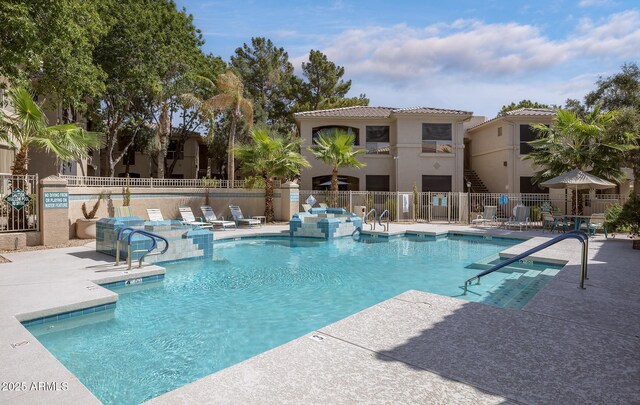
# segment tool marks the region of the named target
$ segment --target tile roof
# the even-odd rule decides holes
[[[480,127],[491,122],[493,122],[506,117],[554,117],[556,114],[555,110],[550,108],[520,108],[520,109],[509,111],[503,116],[498,116],[492,119],[483,122],[472,127],[468,128],[468,130],[472,130]]]
[[[449,114],[470,115],[473,113],[465,111],[445,109],[422,107],[402,108],[380,107],[358,106],[347,107],[303,112],[296,113],[294,117],[341,117],[364,118],[388,118],[391,114],[398,113],[431,114]]]
[[[509,111],[505,114],[511,116],[555,116],[555,110],[550,108],[521,108],[515,110]]]
[[[415,107],[411,108],[400,108],[394,109],[393,113],[406,113],[429,114],[451,114],[468,115],[472,115],[473,113],[468,111],[448,109],[437,108],[423,107]]]

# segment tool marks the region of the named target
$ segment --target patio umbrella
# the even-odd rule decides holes
[[[542,186],[555,189],[572,189],[576,190],[575,208],[577,214],[577,190],[589,189],[598,190],[612,188],[616,186],[615,184],[585,172],[579,169],[575,169],[539,184]]]

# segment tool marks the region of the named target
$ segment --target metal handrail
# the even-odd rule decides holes
[[[378,218],[378,224],[382,226],[384,231],[388,231],[390,222],[390,214],[388,210],[386,208],[380,215]],[[381,222],[382,219],[385,215],[386,213],[387,218],[386,225]]]
[[[163,250],[154,254],[165,254],[169,247],[169,243],[168,239],[160,235],[143,230],[129,227],[118,229],[116,244],[116,266],[118,266],[120,262],[120,244],[122,239],[121,236],[126,231],[131,231],[127,236],[127,246],[128,252],[127,259],[128,269],[131,269],[131,240],[134,234],[138,234],[149,237],[152,241],[152,246],[139,259],[138,269],[142,267],[142,263],[145,257],[151,254],[151,252],[158,247],[157,242],[158,239],[163,241],[165,245]]]
[[[584,289],[584,282],[587,278],[587,263],[588,237],[582,230],[574,230],[558,236],[550,240],[496,265],[489,269],[484,271],[477,275],[472,277],[465,281],[464,286],[464,295],[466,295],[468,287],[473,280],[478,279],[476,284],[480,284],[480,278],[484,276],[523,259],[532,254],[540,251],[563,240],[571,238],[577,239],[581,242],[582,246],[581,269],[580,284],[579,288]]]
[[[364,224],[369,224],[371,228],[369,229],[374,230],[375,230],[375,224],[377,217],[377,212],[374,207],[367,213],[363,219]],[[367,218],[371,215],[372,212],[374,214],[373,219],[373,223],[371,224],[367,222]]]

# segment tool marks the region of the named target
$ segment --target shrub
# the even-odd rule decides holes
[[[390,198],[385,201],[384,205],[384,209],[388,210],[389,212],[389,217],[391,221],[395,221],[396,220],[397,208],[397,202],[395,198]]]
[[[640,197],[632,192],[629,199],[622,207],[616,223],[626,228],[630,238],[636,240],[640,240]],[[636,243],[634,240],[634,248],[636,248]]]
[[[619,223],[619,218],[622,211],[622,204],[615,203],[608,207],[605,211],[605,221],[604,225],[609,232],[614,232],[624,230],[620,228],[622,228],[622,224]]]

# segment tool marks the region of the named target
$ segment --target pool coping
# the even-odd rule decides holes
[[[60,363],[28,332],[20,322],[18,318],[29,321],[29,317],[37,315],[43,316],[52,315],[52,312],[70,308],[68,302],[54,307],[42,309],[39,311],[13,312],[9,318],[13,318],[13,322],[7,319],[6,311],[0,311],[0,326],[7,325],[7,328],[0,333],[0,343],[14,342],[22,338],[31,344],[24,346],[33,352],[22,360],[27,362],[29,357],[34,358],[34,351],[38,360],[31,366],[26,367],[31,373],[18,372],[13,377],[22,375],[22,378],[34,378],[33,376],[38,374],[47,375],[49,380],[58,379],[62,376],[66,376],[74,390],[53,393],[33,392],[26,392],[0,393],[0,403],[6,401],[11,402],[20,398],[36,401],[40,399],[46,398],[48,402],[75,403],[90,403],[97,402],[97,399]],[[517,254],[533,244],[540,243],[540,236],[543,236],[545,241],[550,235],[530,234],[520,233],[514,235],[514,232],[497,232],[491,229],[480,229],[464,230],[456,226],[443,226],[449,229],[445,231],[419,230],[414,232],[417,234],[434,234],[432,235],[444,234],[452,230],[457,233],[462,232],[471,235],[493,235],[500,236],[509,235],[509,237],[515,236],[519,236],[523,243],[507,249],[503,252],[505,256]],[[103,292],[99,305],[105,305],[110,302],[117,300],[117,294],[98,286],[98,283],[114,282],[124,280],[131,277],[132,274],[122,271],[118,273],[114,274],[100,275],[91,280],[84,278],[85,281],[76,283],[78,289],[87,288],[87,284],[90,283],[97,287],[92,290],[93,293],[94,290]],[[258,232],[240,233],[229,231],[230,235],[221,235],[215,240],[223,240],[252,235],[271,236],[283,236],[284,228],[278,232],[262,229],[267,232]],[[135,275],[144,274],[164,274],[164,269],[158,266],[145,266],[143,269],[134,271]],[[165,400],[169,400],[168,394],[176,395],[191,386],[188,385],[156,398],[161,403]],[[551,254],[545,255],[544,259],[558,260],[557,255],[566,254],[560,248]],[[80,297],[77,301],[76,305],[88,305],[97,301]],[[0,345],[0,356],[4,351],[10,353],[9,360],[16,357],[17,351],[12,353],[4,346]],[[34,365],[38,364],[45,362],[47,366],[42,370],[44,374],[35,372]],[[578,267],[574,258],[569,260],[568,267],[571,271],[571,273],[575,273],[574,268]],[[528,304],[522,311],[528,311],[531,306],[535,310],[540,311],[540,303],[536,302],[535,305]],[[562,280],[554,280],[553,284],[558,284],[556,281],[567,284],[572,276],[568,275]],[[592,290],[599,287],[597,284],[588,286]],[[231,367],[245,367],[243,362]],[[545,286],[538,294],[539,295],[551,286]],[[226,369],[212,375],[213,376],[225,372]],[[405,233],[406,231],[396,231],[396,233]],[[11,350],[26,350],[22,349],[11,348]],[[381,232],[377,234],[393,234]],[[534,297],[534,301],[540,301]],[[15,254],[7,255],[13,257]],[[597,283],[602,283],[602,281],[597,281]],[[302,337],[298,339],[303,339],[307,337]],[[496,308],[498,311],[503,309]],[[0,266],[0,270],[4,269]],[[18,355],[17,358],[22,357]]]

